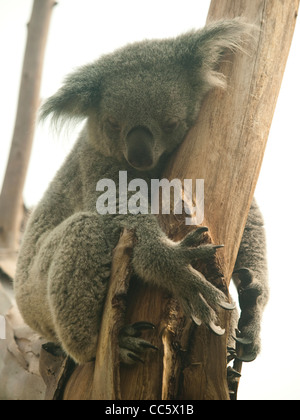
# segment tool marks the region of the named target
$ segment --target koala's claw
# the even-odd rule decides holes
[[[191,260],[201,259],[204,260],[208,259],[214,256],[217,249],[224,247],[224,245],[203,244],[203,245],[198,246],[201,241],[203,233],[207,232],[208,228],[204,226],[201,226],[188,234],[183,238],[179,244],[179,247],[184,250],[187,257]]]
[[[143,321],[139,321],[125,327],[127,334],[130,334],[134,336],[140,336],[142,331],[145,330],[155,329],[155,325],[149,322]]]
[[[147,341],[139,337],[143,330],[155,329],[155,325],[151,323],[142,321],[129,325],[128,325],[121,329],[119,337],[119,347],[120,361],[125,364],[132,364],[136,362],[144,363],[140,356],[140,354],[149,349],[158,350],[158,348]]]
[[[204,261],[208,260],[214,256],[216,252],[217,249],[222,248],[225,246],[223,245],[218,245],[209,244],[205,245],[201,245],[197,247],[190,247],[185,249],[186,256],[190,259],[191,262],[196,260],[200,260],[200,259]]]
[[[227,347],[227,364],[229,364],[232,360],[236,359],[237,355],[236,354],[236,349],[232,347],[228,346],[230,347]]]
[[[132,364],[136,362],[138,362],[144,364],[144,361],[135,354],[136,353],[131,352],[127,352],[126,355],[122,355],[121,360],[124,363],[128,364]],[[128,359],[127,361],[127,358],[130,358]],[[129,361],[128,361],[129,359],[131,360]],[[121,352],[119,353],[122,354]],[[126,361],[125,359],[126,358]]]
[[[225,333],[225,329],[223,329],[219,326],[218,326],[212,321],[211,320],[208,324],[208,326],[211,330],[213,332],[217,335],[221,336],[222,335]],[[198,317],[195,314],[191,313],[191,317],[194,322],[199,326],[202,324],[202,320]],[[191,308],[192,310],[194,309],[192,308]]]
[[[212,332],[213,332],[217,335],[221,336],[225,333],[225,329],[223,329],[219,326],[215,325],[212,321],[208,325]],[[192,320],[196,323],[196,325],[200,326],[202,323],[202,322],[199,318],[192,314],[191,315]]]
[[[246,336],[243,336],[241,332],[238,330],[236,330],[236,336],[232,338],[242,347],[242,354],[240,355],[239,356],[236,352],[234,358],[243,362],[251,362],[255,360],[257,356],[258,352],[257,350],[256,352],[255,346],[252,339]]]
[[[251,352],[253,353],[244,354],[241,356],[237,356],[236,358],[241,361],[244,362],[251,362],[255,360],[257,356],[257,353],[255,352]]]
[[[208,231],[208,228],[204,226],[202,226],[187,234],[181,242],[180,245],[183,247],[189,247],[198,246],[200,241],[203,234],[204,233]]]
[[[241,377],[241,373],[237,371],[233,368],[232,367],[228,367],[227,370],[227,377],[230,378],[239,378]]]
[[[237,394],[237,390],[238,382],[241,376],[241,373],[240,373],[236,370],[233,368],[229,366],[227,369],[227,380],[228,384],[229,394],[231,400],[236,400]]]
[[[199,326],[202,324],[202,320],[192,313],[191,312],[191,317],[195,324]]]
[[[230,303],[225,301],[221,301],[220,303],[219,301],[219,306],[226,310],[234,310],[236,307],[235,303]]]
[[[248,345],[252,344],[252,340],[246,337],[233,337],[235,341],[243,345]]]
[[[224,335],[225,331],[225,329],[223,329],[219,326],[216,325],[212,322],[210,322],[209,325],[209,327],[212,331],[213,332],[217,335],[220,336]]]
[[[241,355],[235,355],[235,358],[243,362],[251,362],[255,360],[257,356],[257,352],[253,349],[253,344],[252,340],[246,337],[234,337],[235,341],[241,345],[243,350]]]

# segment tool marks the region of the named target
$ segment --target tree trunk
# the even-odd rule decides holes
[[[250,54],[239,53],[233,57],[229,56],[224,61],[221,69],[228,79],[228,89],[224,91],[216,89],[207,96],[200,113],[198,121],[166,169],[165,176],[170,179],[205,179],[205,224],[210,230],[206,240],[225,245],[223,251],[219,249],[214,266],[198,266],[208,279],[227,293],[230,280],[258,176],[293,34],[299,4],[299,0],[256,0],[246,1],[224,0],[212,0],[207,21],[243,16],[248,22],[257,24],[261,30],[257,39],[253,39],[254,46]],[[127,309],[124,311],[124,295],[129,274],[128,253],[132,245],[126,232],[121,240],[117,252],[123,252],[123,257],[118,256],[117,266],[125,273],[120,281],[119,276],[112,275],[110,289],[102,322],[95,368],[81,366],[70,379],[65,394],[65,399],[76,398],[146,400],[174,399],[223,400],[229,399],[226,374],[227,336],[217,337],[204,326],[198,327],[185,317],[176,301],[162,291],[133,279],[130,283],[127,295]],[[117,334],[120,323],[120,315],[124,314],[123,322],[149,321],[156,325],[156,330],[144,337],[159,348],[159,352],[149,352],[145,357],[145,363],[129,367],[119,367],[117,351]],[[161,215],[159,219],[162,227],[169,236],[176,240],[181,238],[189,231],[183,220],[173,216]],[[228,331],[230,313],[220,310],[220,325]],[[90,374],[90,392],[86,393],[81,384],[86,384]]]
[[[0,248],[4,248],[14,250],[18,248],[19,230],[23,211],[22,194],[31,152],[34,130],[36,114],[39,103],[39,96],[44,55],[51,15],[53,7],[57,2],[54,0],[35,0],[30,21],[28,25],[28,33],[23,65],[17,112],[11,148],[0,198]]]

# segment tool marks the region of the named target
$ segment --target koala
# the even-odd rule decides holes
[[[197,118],[203,98],[211,88],[226,86],[224,76],[216,70],[226,50],[235,50],[241,47],[243,35],[250,29],[239,18],[212,23],[200,30],[194,30],[174,38],[133,43],[80,68],[67,77],[62,87],[44,103],[41,109],[41,120],[51,115],[55,123],[85,119],[85,124],[76,143],[31,216],[26,229],[19,255],[14,286],[17,303],[26,323],[50,341],[61,346],[64,352],[80,365],[95,358],[98,333],[111,270],[112,252],[123,228],[135,229],[136,241],[132,258],[133,272],[144,281],[164,288],[178,299],[186,313],[198,324],[202,323],[219,335],[225,333],[218,324],[217,307],[233,310],[234,305],[228,302],[223,292],[208,282],[202,274],[191,267],[193,261],[199,259],[207,260],[217,252],[219,245],[198,245],[205,228],[199,227],[179,242],[174,242],[165,235],[158,224],[156,215],[150,214],[100,214],[95,210],[99,192],[95,191],[99,179],[111,179],[118,185],[119,171],[127,171],[128,181],[138,178],[150,183],[153,178],[159,179],[167,159],[183,140]],[[245,347],[244,360],[254,360],[260,349],[260,321],[268,295],[265,243],[262,217],[257,206],[253,201],[233,275],[238,288],[241,310],[236,340]],[[120,337],[120,360],[127,364],[139,360],[143,350],[155,347],[138,336],[142,329],[153,327],[150,323],[142,321],[124,328]]]

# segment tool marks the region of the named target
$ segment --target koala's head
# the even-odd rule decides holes
[[[149,170],[157,165],[161,157],[171,153],[183,140],[188,130],[195,122],[204,96],[210,88],[217,86],[224,87],[225,83],[223,75],[216,71],[217,65],[226,49],[234,50],[241,47],[241,36],[249,30],[249,26],[238,19],[222,21],[208,25],[204,29],[190,32],[172,39],[145,41],[129,45],[92,63],[82,67],[68,77],[60,90],[45,102],[41,111],[42,119],[52,113],[55,120],[70,118],[88,118],[89,141],[106,156],[113,156],[121,162],[125,160],[134,168],[140,170]]]

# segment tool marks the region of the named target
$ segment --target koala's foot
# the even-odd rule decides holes
[[[232,400],[236,400],[237,394],[237,388],[239,380],[241,376],[241,373],[240,373],[231,367],[229,366],[227,369],[227,380],[229,392],[230,399]]]
[[[133,324],[128,325],[121,329],[119,337],[120,357],[120,362],[129,365],[138,362],[145,363],[141,358],[142,353],[149,349],[159,350],[158,348],[140,337],[143,330],[155,329],[155,326],[151,323],[141,321],[143,322],[137,322]]]
[[[185,311],[189,313],[194,322],[199,326],[203,321],[216,335],[223,335],[225,331],[220,326],[216,325],[217,321],[217,316],[214,309],[218,306],[227,310],[234,310],[235,304],[226,301],[226,296],[218,289],[206,280],[203,274],[193,269],[190,263],[197,259],[208,260],[215,255],[217,249],[222,248],[224,245],[218,245],[208,244],[199,246],[199,242],[203,233],[208,231],[208,227],[200,227],[187,235],[180,243],[181,253],[179,261],[183,256],[187,265],[184,276],[187,280],[183,282],[184,288],[180,296]]]
[[[237,288],[239,297],[239,303],[241,310],[240,318],[238,322],[238,328],[235,339],[237,343],[243,347],[243,355],[238,357],[239,360],[246,362],[250,362],[255,360],[260,350],[260,336],[259,338],[260,331],[261,311],[259,307],[259,299],[263,294],[263,290],[260,283],[256,282],[254,274],[252,271],[246,268],[241,268],[233,272],[240,282]]]
[[[180,242],[174,242],[162,233],[156,219],[147,219],[143,225],[137,226],[136,230],[137,242],[134,248],[132,261],[134,270],[137,275],[145,281],[159,286],[168,290],[173,296],[179,300],[186,315],[191,317],[197,325],[204,324],[210,328],[216,335],[223,335],[225,330],[218,326],[218,308],[221,307],[228,310],[234,309],[235,304],[229,303],[224,293],[208,281],[202,273],[193,268],[192,264],[198,260],[210,262],[217,250],[224,245],[201,244],[201,236],[209,229],[206,227],[200,227],[189,233]]]

